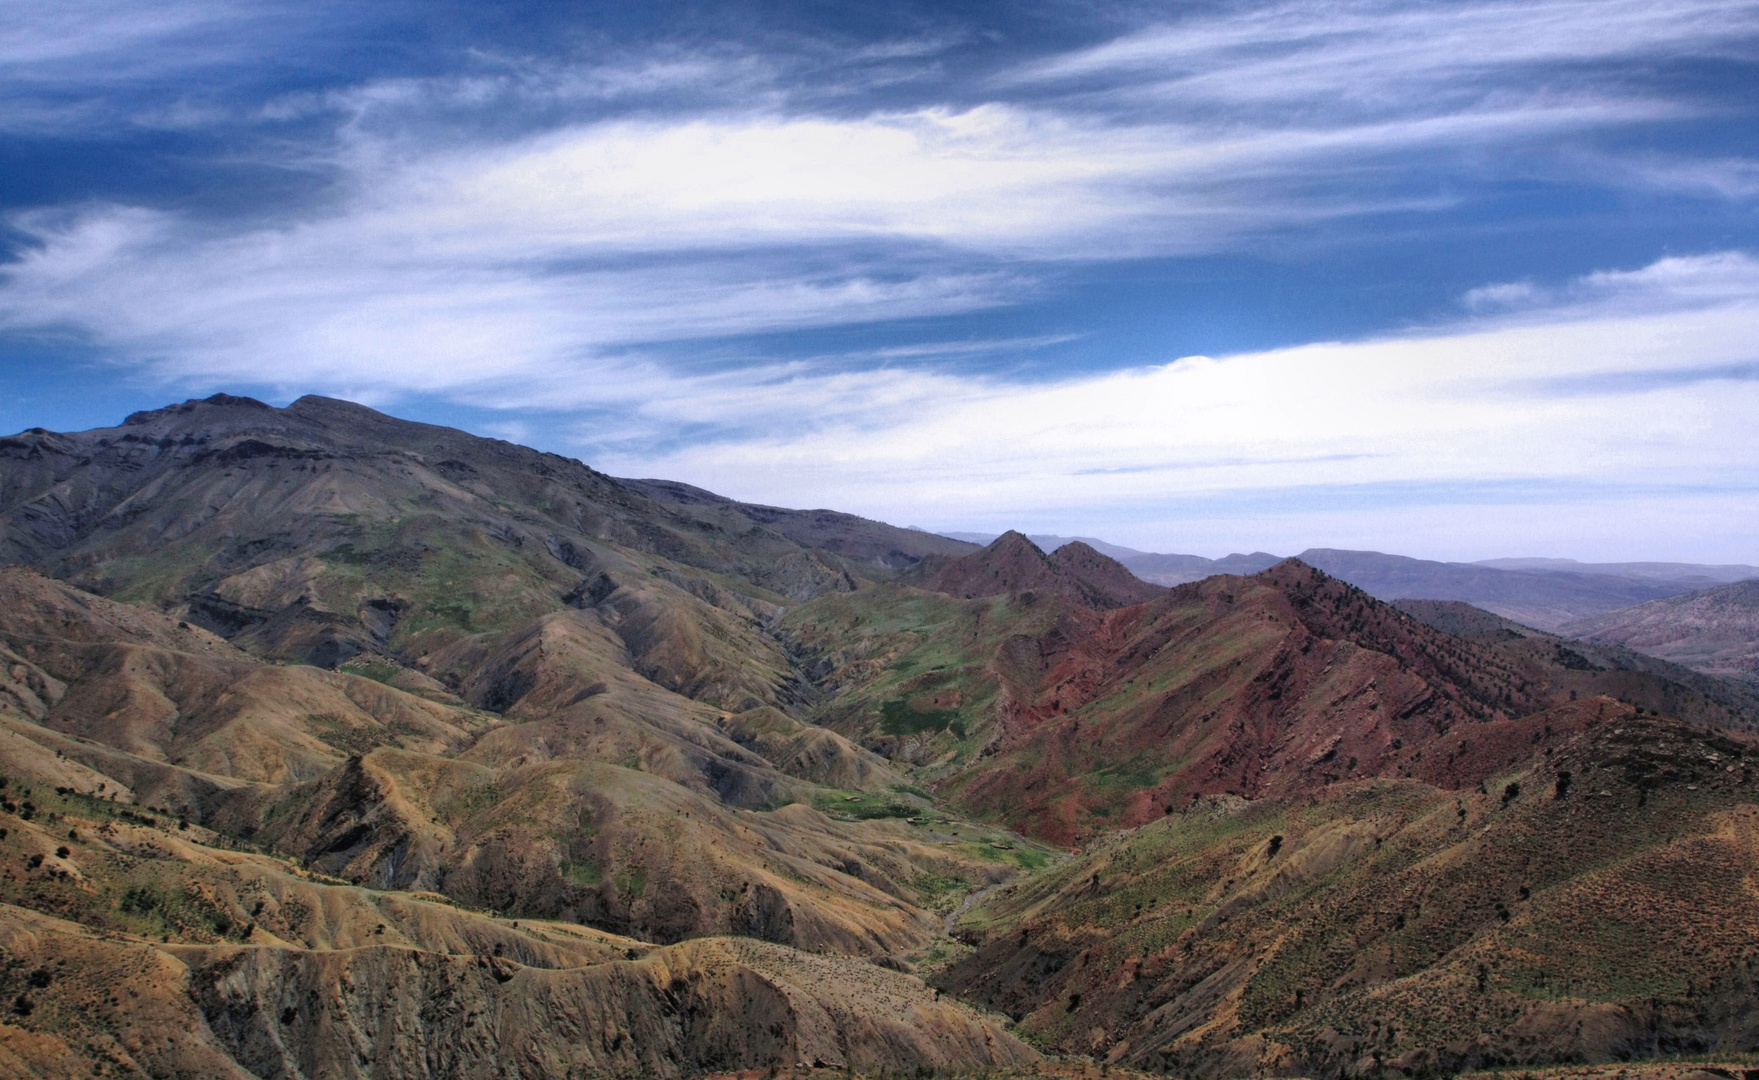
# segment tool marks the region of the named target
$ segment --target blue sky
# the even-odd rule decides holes
[[[0,428],[106,426],[132,410],[225,389],[280,403],[313,391],[564,452],[618,475],[671,476],[753,501],[837,508],[930,527],[1092,534],[1146,549],[1201,552],[1345,545],[1448,558],[1530,555],[1759,561],[1759,1],[1454,3],[449,5],[70,0],[0,10]]]

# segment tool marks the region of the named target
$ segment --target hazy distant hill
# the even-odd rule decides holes
[[[1703,587],[1759,578],[1759,566],[1739,564],[1723,564],[1719,565],[1666,562],[1585,563],[1571,559],[1549,558],[1501,558],[1479,561],[1473,564],[1498,569],[1525,571],[1554,571],[1597,574],[1662,581],[1669,583],[1701,582]]]
[[[1759,581],[1745,581],[1649,602],[1565,625],[1563,632],[1595,642],[1622,645],[1714,675],[1759,681]]]
[[[1296,557],[1385,601],[1409,598],[1462,601],[1537,628],[1556,629],[1569,622],[1656,599],[1759,576],[1759,567],[1655,562],[1588,564],[1566,559],[1512,558],[1470,563],[1443,562],[1370,551],[1313,548]],[[1197,555],[1143,552],[1092,538],[1034,534],[1029,538],[1047,552],[1078,540],[1117,560],[1142,580],[1169,586],[1199,580],[1215,574],[1254,574],[1276,564],[1282,557],[1261,552],[1210,559]],[[996,538],[983,533],[950,532],[940,535],[986,545]]]
[[[1248,554],[1234,553],[1217,560],[1195,555],[1144,552],[1090,537],[1073,537],[1048,534],[1034,534],[1027,537],[1047,553],[1072,543],[1084,543],[1124,565],[1138,578],[1155,584],[1170,586],[1196,581],[1217,574],[1252,574],[1273,566],[1284,557],[1261,552]],[[971,532],[947,532],[939,535],[986,546],[997,539],[997,535]]]
[[[1694,696],[1704,697],[1742,716],[1759,718],[1759,684],[1736,677],[1720,677],[1715,673],[1664,658],[1653,650],[1646,651],[1600,639],[1578,639],[1533,628],[1460,601],[1398,600],[1393,606],[1428,626],[1464,640],[1503,644],[1507,651],[1537,655],[1578,672],[1602,672],[1591,685],[1594,691],[1647,705],[1654,700],[1665,714],[1684,716],[1695,713]],[[1651,603],[1669,605],[1681,597]],[[1619,612],[1602,619],[1616,618]]]
[[[1481,565],[1430,561],[1369,551],[1310,549],[1299,558],[1384,600],[1408,598],[1461,600],[1534,627],[1554,629],[1569,621],[1693,589],[1694,583],[1558,570],[1504,570]]]

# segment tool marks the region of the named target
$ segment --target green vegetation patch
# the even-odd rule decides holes
[[[614,882],[620,893],[624,896],[632,899],[641,897],[645,891],[647,883],[647,873],[646,868],[638,865],[630,867],[619,873],[614,878]]]
[[[357,657],[343,664],[341,670],[348,674],[357,675],[387,685],[395,685],[394,681],[404,670],[397,665],[388,662]]]
[[[903,699],[894,699],[883,702],[880,709],[882,719],[881,728],[883,733],[896,736],[906,736],[934,731],[951,730],[956,737],[963,738],[967,731],[959,710],[931,710],[925,711],[914,709]]]
[[[923,808],[901,801],[895,796],[888,796],[880,793],[828,791],[815,797],[816,808],[830,816],[848,819],[865,820],[914,817],[925,812]]]
[[[579,859],[563,859],[560,864],[560,871],[564,879],[575,885],[588,888],[595,887],[603,882],[603,871],[593,860],[586,858]]]

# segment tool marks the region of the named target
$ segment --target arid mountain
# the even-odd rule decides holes
[[[526,720],[429,700],[360,676],[302,665],[264,664],[187,623],[87,594],[19,567],[0,570],[0,648],[10,664],[0,690],[0,728],[11,741],[4,772],[42,784],[115,796],[297,855],[309,865],[362,884],[442,892],[467,903],[543,917],[562,917],[666,943],[711,933],[742,933],[818,950],[859,954],[911,951],[933,935],[938,924],[913,883],[926,878],[989,884],[1007,871],[885,816],[871,821],[829,818],[851,788],[917,812],[919,800],[893,791],[903,781],[873,754],[770,710],[698,718],[687,698],[662,714],[608,689]],[[568,670],[566,650],[552,642],[558,666],[534,680],[533,696]]]
[[[33,430],[0,442],[0,557],[117,598],[177,611],[232,638],[248,631],[259,652],[332,666],[355,654],[389,650],[420,657],[467,635],[500,631],[553,609],[573,590],[599,590],[633,576],[666,584],[745,619],[779,602],[854,587],[859,566],[884,572],[896,538],[918,536],[869,522],[877,535],[864,539],[850,517],[836,537],[841,546],[883,552],[850,559],[792,541],[733,509],[657,501],[575,461],[447,429],[397,420],[347,402],[306,396],[284,409],[225,395],[131,416],[118,428],[71,434]]]
[[[330,1077],[424,1077],[687,1076],[716,1069],[823,1064],[872,1073],[929,1067],[957,1070],[1032,1060],[1036,1055],[994,1022],[906,976],[860,960],[810,954],[750,939],[703,938],[666,947],[564,923],[506,917],[465,909],[431,894],[373,891],[313,875],[281,859],[235,849],[222,837],[95,797],[23,788],[15,781],[6,793],[36,806],[31,821],[12,820],[0,842],[0,990],[8,1009],[0,1030],[0,1072],[7,1076]]]
[[[1100,829],[1144,824],[1205,794],[1276,797],[1370,776],[1421,778],[1442,786],[1470,785],[1479,779],[1453,754],[1438,756],[1432,745],[1458,730],[1480,730],[1502,765],[1521,759],[1548,722],[1534,717],[1577,696],[1608,695],[1722,728],[1749,729],[1759,722],[1759,700],[1692,673],[1643,670],[1660,664],[1596,662],[1548,637],[1469,640],[1443,633],[1293,559],[1253,577],[1215,577],[1173,589],[1147,603],[1099,612],[1050,595],[1022,594],[946,602],[895,586],[877,586],[854,597],[826,596],[790,611],[782,627],[818,659],[827,701],[816,714],[819,721],[936,779],[938,792],[966,809],[1060,843],[1080,842]]]
[[[1752,991],[1742,944],[1759,844],[1747,821],[1759,693],[1616,645],[1571,641],[1459,603],[1387,603],[1297,560],[1163,589],[1084,541],[1046,551],[1014,532],[981,549],[845,514],[754,506],[662,480],[617,481],[573,461],[316,397],[282,409],[221,396],[136,416],[114,430],[0,439],[0,608],[0,1074],[56,1076],[685,1076],[778,1068],[897,1074],[1038,1068],[1036,1047],[1180,1073],[1321,1075],[1614,1057],[1696,1047],[1759,1049],[1740,1003]],[[1477,568],[1526,582],[1551,573]]]
[[[1591,642],[1626,646],[1709,674],[1759,683],[1759,580],[1742,582],[1666,598],[1564,625],[1560,632]]]
[[[1006,594],[1037,593],[1057,596],[1079,606],[1103,610],[1144,602],[1161,591],[1157,586],[1141,581],[1115,560],[1078,541],[1061,546],[1048,556],[1022,533],[1007,532],[980,551],[946,561],[925,559],[906,580],[933,590],[966,599]]]

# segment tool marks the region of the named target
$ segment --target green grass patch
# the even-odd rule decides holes
[[[905,699],[893,699],[881,703],[881,732],[896,736],[907,736],[926,732],[947,730],[957,722],[959,730],[955,732],[956,737],[963,737],[965,731],[961,716],[957,710],[932,710],[924,711],[913,709]]]
[[[931,812],[929,808],[911,803],[897,793],[850,791],[835,789],[821,789],[813,798],[814,807],[829,816],[845,819],[864,820],[917,817]]]
[[[644,866],[633,866],[616,875],[614,881],[620,893],[626,897],[639,898],[644,894],[647,883],[647,872]]]
[[[404,670],[392,663],[357,657],[344,663],[340,669],[344,672],[387,685],[394,685],[394,681]]]
[[[578,886],[589,888],[602,884],[604,874],[601,868],[591,859],[582,858],[574,860],[563,859],[560,864],[560,872],[564,879]],[[641,883],[645,888],[645,877]]]

